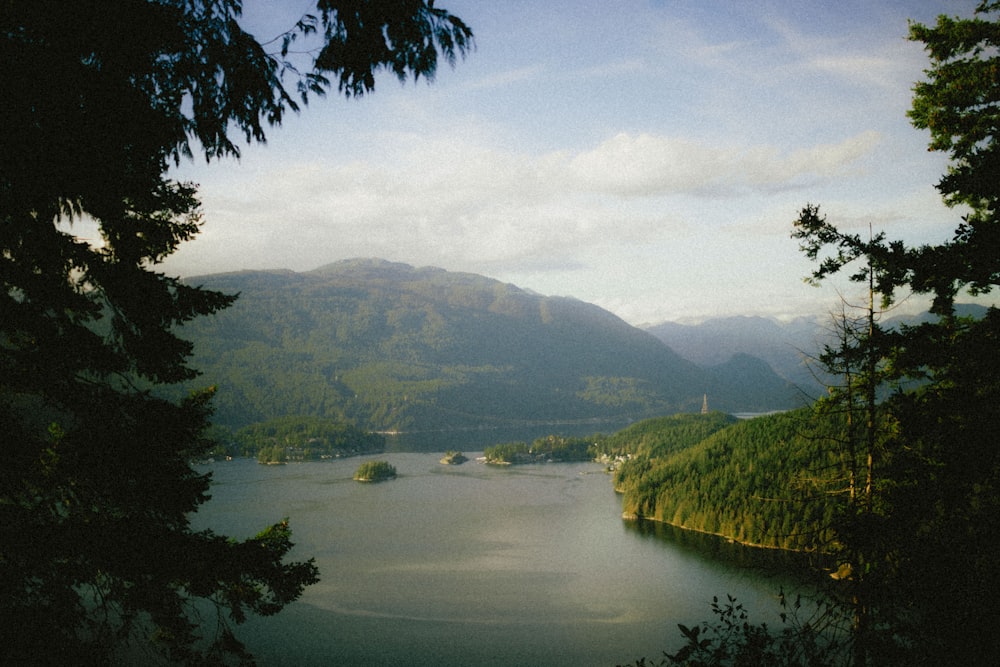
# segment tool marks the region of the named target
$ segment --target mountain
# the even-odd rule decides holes
[[[700,409],[705,393],[713,410],[761,411],[801,405],[797,390],[757,359],[739,358],[713,368],[703,368],[681,357],[650,333],[638,329],[599,307],[570,298],[543,296],[479,275],[367,259],[338,262],[310,272],[254,271],[204,276],[188,282],[241,296],[230,310],[186,324],[180,334],[196,343],[193,365],[204,372],[198,385],[218,385],[216,422],[235,427],[283,415],[310,415],[348,419],[364,429],[409,431],[521,425],[572,420],[627,420]]]
[[[764,317],[735,316],[710,319],[695,325],[666,322],[648,327],[647,331],[655,336],[686,359],[702,365],[716,365],[726,362],[735,355],[749,355],[763,360],[781,377],[813,393],[819,386],[807,361],[811,356],[815,356],[827,340],[828,333],[818,321],[807,318],[799,318],[787,323]]]
[[[816,396],[824,390],[823,376],[814,360],[822,350],[824,344],[834,344],[832,320],[822,321],[804,317],[785,322],[763,317],[732,316],[710,319],[695,325],[667,322],[650,326],[645,329],[686,359],[700,365],[712,366],[726,363],[735,357],[747,355],[763,360],[781,377],[798,386],[811,395]],[[888,329],[931,321],[935,318],[927,312],[917,315],[893,316],[884,320],[881,325]],[[956,315],[982,318],[987,308],[974,304],[955,304]]]
[[[829,445],[842,427],[832,415],[818,416],[810,407],[753,419],[724,421],[716,415],[683,415],[639,422],[613,435],[600,445],[615,455],[628,454],[628,458],[614,473],[615,488],[621,495],[624,515],[656,520],[690,530],[715,534],[740,543],[799,550],[829,549],[829,531],[842,496],[828,491],[842,486],[831,466]]]

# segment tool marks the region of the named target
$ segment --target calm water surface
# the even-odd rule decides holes
[[[674,649],[681,643],[676,623],[693,624],[709,618],[711,596],[733,594],[757,613],[754,620],[774,621],[777,591],[790,579],[734,563],[702,547],[622,520],[620,502],[600,464],[547,464],[507,467],[487,466],[473,460],[457,467],[439,464],[440,453],[389,452],[374,458],[390,461],[400,473],[396,480],[374,485],[354,482],[351,477],[364,458],[266,467],[245,459],[213,465],[213,499],[197,514],[196,525],[244,538],[285,517],[290,517],[297,558],[315,557],[322,579],[277,617],[251,621],[238,632],[264,665],[615,665]]]

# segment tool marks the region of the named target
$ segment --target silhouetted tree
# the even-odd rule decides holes
[[[994,598],[1000,586],[994,543],[1000,531],[1000,412],[995,408],[1000,390],[1000,311],[992,307],[980,320],[955,315],[955,298],[964,291],[974,295],[989,293],[1000,281],[1000,1],[983,0],[972,18],[939,17],[935,25],[910,24],[910,39],[924,44],[931,60],[926,80],[917,84],[910,116],[915,127],[931,131],[930,149],[948,152],[952,164],[937,186],[946,204],[966,210],[949,241],[913,247],[880,235],[864,237],[837,229],[812,205],[803,208],[793,232],[807,256],[818,264],[809,280],[820,281],[843,271],[881,297],[881,308],[892,306],[900,289],[931,296],[934,321],[887,332],[874,326],[875,300],[869,302],[865,326],[855,327],[846,321],[839,347],[830,346],[823,356],[828,368],[845,379],[833,393],[849,414],[849,428],[864,414],[864,436],[847,433],[843,441],[865,452],[865,491],[859,487],[861,465],[852,465],[849,512],[834,525],[852,564],[850,604],[830,607],[834,615],[853,607],[852,646],[828,654],[837,665],[1000,665],[1000,614]],[[732,621],[732,599],[718,622],[697,628],[681,628],[689,643],[659,664],[754,664],[787,637],[797,641],[766,658],[777,664],[829,664],[818,656],[795,655],[794,647],[815,636],[812,624],[777,635],[765,628]],[[875,407],[873,390],[883,383],[893,392]],[[878,468],[868,463],[878,444]],[[874,431],[872,419],[881,419],[885,427]]]
[[[470,28],[428,0],[323,0],[276,41],[274,53],[240,27],[240,0],[15,0],[0,4],[0,322],[0,662],[7,664],[106,664],[116,652],[153,650],[176,662],[217,664],[227,657],[250,661],[229,627],[251,613],[274,614],[318,577],[313,561],[285,563],[292,542],[284,520],[242,543],[189,527],[189,516],[207,497],[209,479],[188,464],[212,446],[203,433],[210,415],[211,388],[176,403],[157,398],[149,389],[196,376],[185,363],[192,347],[173,332],[176,325],[227,306],[234,297],[199,289],[156,271],[157,264],[197,233],[201,220],[195,186],[167,178],[168,167],[200,151],[208,159],[239,155],[238,141],[257,142],[290,111],[331,89],[352,97],[372,91],[376,72],[384,68],[400,78],[434,76],[439,56],[452,61],[472,48]],[[214,602],[220,623],[207,632],[198,626],[199,599]],[[81,239],[78,224],[85,218],[96,222],[100,238]],[[304,43],[316,46],[306,62],[297,61],[291,46]]]
[[[869,279],[887,306],[901,289],[932,296],[936,321],[881,334],[880,359],[884,359],[885,379],[903,386],[880,406],[894,426],[886,441],[880,511],[860,513],[843,534],[855,552],[867,552],[866,588],[875,616],[855,664],[997,664],[1000,660],[999,617],[993,596],[1000,583],[989,541],[1000,531],[1000,452],[996,439],[1000,423],[995,404],[1000,384],[1000,313],[992,308],[981,321],[957,317],[953,301],[964,290],[974,295],[989,292],[1000,283],[1000,148],[996,142],[1000,125],[1000,59],[995,48],[1000,40],[1000,2],[981,2],[972,19],[939,17],[935,26],[911,25],[910,39],[923,43],[932,61],[925,81],[917,84],[910,116],[916,128],[931,130],[931,149],[948,152],[952,162],[937,186],[947,204],[967,210],[948,242],[914,247],[879,236],[867,239],[837,230],[811,206],[804,209],[795,229],[808,255],[819,262],[813,277],[818,280],[851,266],[864,266],[850,277],[860,282]]]

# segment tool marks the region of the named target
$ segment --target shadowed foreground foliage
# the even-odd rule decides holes
[[[272,54],[241,28],[239,0],[35,0],[0,2],[0,308],[0,664],[107,665],[114,657],[216,665],[228,659],[251,662],[229,628],[251,613],[273,615],[318,578],[313,561],[285,562],[293,543],[285,520],[242,542],[190,528],[189,517],[208,497],[209,479],[189,465],[214,447],[205,435],[214,389],[202,389],[174,402],[156,396],[148,388],[192,380],[197,374],[186,363],[193,346],[175,335],[176,326],[227,307],[234,297],[190,286],[156,271],[156,265],[199,231],[201,220],[195,185],[168,179],[169,167],[200,151],[208,160],[240,154],[232,135],[253,143],[310,97],[333,89],[351,96],[371,91],[375,72],[384,68],[399,77],[433,76],[439,54],[449,61],[470,49],[472,33],[460,20],[422,0],[316,2],[316,15],[307,15],[279,39]],[[297,40],[313,40],[315,58],[303,63],[290,45]]]

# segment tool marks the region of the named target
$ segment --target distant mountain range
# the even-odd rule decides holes
[[[345,418],[365,429],[409,431],[526,425],[558,422],[632,420],[658,415],[699,411],[706,393],[711,408],[730,412],[775,410],[803,405],[802,393],[760,359],[747,354],[719,355],[700,365],[678,354],[651,333],[635,328],[602,308],[570,298],[542,296],[483,276],[367,259],[338,262],[310,272],[254,271],[203,276],[188,282],[241,296],[230,310],[186,324],[180,334],[196,342],[193,366],[204,372],[197,385],[218,385],[216,422],[234,427],[290,414]]]
[[[823,321],[810,318],[799,318],[786,323],[763,317],[734,316],[710,319],[695,325],[667,322],[647,327],[647,331],[655,336],[684,358],[699,365],[710,366],[723,363],[737,355],[749,355],[763,360],[780,376],[802,388],[807,395],[818,396],[824,387],[824,377],[815,360],[825,344],[833,343],[832,320]],[[888,328],[931,320],[931,316],[925,313],[917,316],[899,316],[886,319],[882,325]],[[960,315],[982,317],[987,308],[973,304],[958,304],[955,311]]]
[[[736,355],[749,355],[763,360],[779,375],[813,395],[820,386],[816,378],[817,368],[808,361],[817,355],[830,336],[827,328],[815,319],[799,318],[787,323],[764,317],[734,316],[710,319],[695,325],[667,322],[647,327],[647,331],[655,336],[683,357],[697,364],[708,366],[720,364]]]

